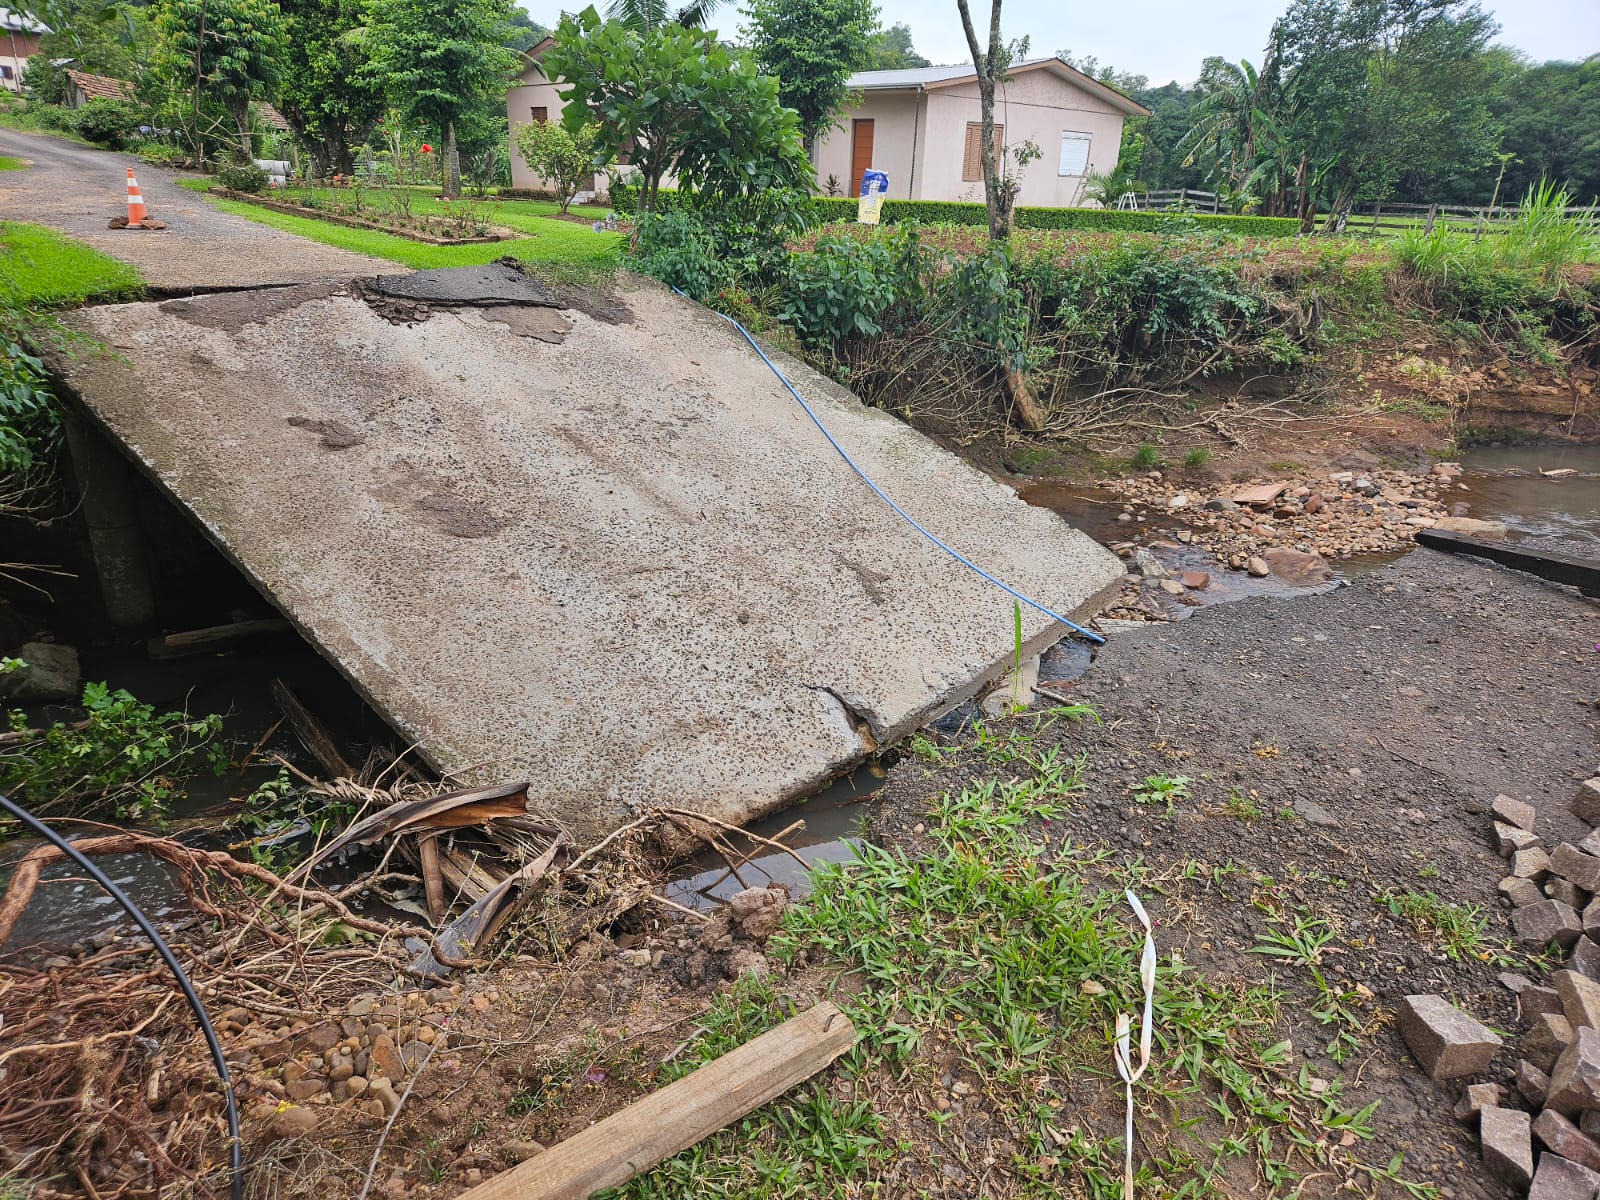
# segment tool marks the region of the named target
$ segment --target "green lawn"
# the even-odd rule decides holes
[[[14,157],[0,155],[0,172],[23,170],[27,166],[26,162],[22,159]]]
[[[0,222],[0,299],[21,306],[41,308],[69,306],[95,300],[135,299],[143,290],[143,278],[135,268],[44,226],[19,222]]]
[[[488,222],[516,230],[524,236],[510,241],[458,246],[435,246],[379,232],[347,227],[312,218],[276,212],[244,202],[208,197],[219,209],[291,233],[362,254],[382,258],[416,269],[477,265],[510,255],[525,262],[602,267],[615,266],[620,260],[623,236],[615,233],[597,233],[584,224],[550,219],[545,214],[556,212],[554,203],[531,201],[480,201]],[[412,212],[425,215],[444,211],[445,205],[431,198],[413,197]],[[330,195],[326,190],[294,189],[286,194],[296,198]],[[212,184],[207,180],[183,180],[181,185],[204,193]]]

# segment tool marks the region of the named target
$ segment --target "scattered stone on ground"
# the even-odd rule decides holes
[[[1403,999],[1399,1015],[1401,1034],[1425,1073],[1436,1082],[1477,1074],[1485,1069],[1503,1043],[1498,1035],[1439,995],[1411,995]]]
[[[1479,536],[1505,536],[1504,524],[1447,516],[1448,502],[1442,497],[1460,487],[1458,465],[1441,463],[1424,473],[1401,470],[1339,471],[1330,474],[1302,471],[1268,482],[1201,500],[1157,471],[1101,481],[1098,486],[1114,491],[1128,505],[1165,512],[1170,517],[1190,524],[1188,543],[1202,547],[1233,568],[1265,576],[1251,560],[1270,565],[1271,572],[1291,579],[1302,571],[1312,583],[1327,565],[1299,567],[1273,562],[1268,551],[1285,549],[1326,560],[1397,551],[1411,545],[1419,528],[1450,527]],[[1185,504],[1171,503],[1183,495]]]

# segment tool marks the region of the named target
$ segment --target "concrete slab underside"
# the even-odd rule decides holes
[[[357,297],[321,287],[89,309],[79,319],[116,351],[69,365],[66,379],[86,405],[294,623],[442,773],[473,783],[530,777],[534,808],[587,838],[657,803],[688,806],[737,822],[771,811],[822,783],[868,751],[860,725],[880,744],[903,735],[1004,670],[1013,650],[1011,598],[938,551],[899,520],[852,474],[757,356],[716,316],[638,277],[622,277],[619,296],[633,317],[613,326],[572,310],[560,345],[521,336],[478,309],[439,313],[413,328],[388,323]],[[1121,562],[1082,534],[791,359],[780,363],[861,465],[930,529],[1024,591],[1068,614],[1090,611],[1123,577]],[[1037,648],[1063,629],[1025,608],[1024,637]]]

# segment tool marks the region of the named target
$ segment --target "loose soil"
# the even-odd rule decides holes
[[[1481,1171],[1474,1135],[1451,1115],[1458,1086],[1433,1086],[1410,1061],[1392,1021],[1401,996],[1438,991],[1509,1037],[1486,1078],[1510,1087],[1518,1028],[1512,993],[1496,979],[1506,968],[1539,978],[1543,965],[1514,948],[1495,886],[1506,868],[1490,844],[1489,802],[1502,791],[1537,805],[1541,832],[1553,844],[1587,832],[1564,808],[1577,783],[1600,764],[1600,689],[1595,676],[1600,604],[1512,572],[1423,550],[1337,591],[1288,602],[1256,599],[1203,609],[1184,623],[1116,633],[1074,690],[1074,700],[1096,707],[1101,722],[1054,725],[1035,748],[1088,753],[1087,789],[1075,814],[1049,832],[1109,847],[1121,863],[1143,862],[1159,950],[1214,978],[1273,983],[1287,994],[1285,1036],[1315,1075],[1342,1082],[1350,1107],[1380,1100],[1370,1161],[1404,1152],[1410,1178],[1438,1183],[1443,1196],[1502,1197],[1510,1193]],[[1340,1065],[1325,1052],[1331,1031],[1309,1017],[1318,997],[1307,970],[1250,953],[1287,913],[1328,922],[1337,932],[1321,967],[1330,984],[1368,991],[1358,1053]],[[994,772],[970,749],[942,769],[910,757],[892,770],[868,832],[888,845],[915,845],[932,796]],[[1488,924],[1482,945],[1450,951],[1436,934],[1392,913],[1377,898],[1409,891],[1482,911]],[[1133,800],[1134,788],[1152,775],[1185,776],[1193,782],[1171,810]],[[1085,1119],[1113,1136],[1118,1112],[1109,1106]]]

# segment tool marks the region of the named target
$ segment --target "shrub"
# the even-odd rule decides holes
[[[177,790],[178,781],[206,769],[220,776],[227,766],[227,753],[215,740],[223,727],[217,715],[194,719],[181,712],[159,713],[123,690],[110,690],[105,683],[88,683],[83,693],[86,720],[76,725],[57,723],[0,751],[0,788],[40,812],[113,810],[121,818],[159,817]],[[10,711],[8,723],[12,733],[23,733],[29,725],[21,710]]]
[[[131,144],[128,149],[146,162],[154,165],[175,166],[186,161],[187,155],[183,148],[170,143],[152,139],[142,139]]]
[[[692,298],[703,301],[724,283],[723,272],[717,259],[715,240],[703,222],[694,214],[680,210],[641,214],[637,219],[634,264],[638,270],[682,291]]]
[[[787,241],[804,230],[811,213],[807,195],[790,189],[773,189],[753,195],[722,198],[685,192],[671,207],[637,217],[635,266],[700,300],[736,284],[739,288],[762,287],[782,280],[788,261]]]
[[[781,317],[794,327],[802,342],[813,347],[840,344],[854,338],[874,336],[884,331],[896,306],[914,307],[922,294],[922,276],[925,265],[915,227],[908,227],[906,234],[889,241],[864,241],[843,235],[823,237],[812,252],[791,256],[787,281],[787,300]]]
[[[593,123],[586,124],[575,135],[562,125],[546,121],[536,121],[519,127],[516,134],[516,150],[533,172],[555,184],[556,197],[562,213],[567,211],[574,195],[602,164],[596,160],[599,126]]]
[[[218,169],[217,177],[222,186],[231,190],[251,194],[258,194],[266,189],[269,180],[266,172],[252,162],[247,163],[229,162]]]
[[[140,127],[141,121],[140,113],[132,104],[122,101],[96,97],[73,112],[72,126],[80,136],[93,143],[115,149],[124,147]]]

